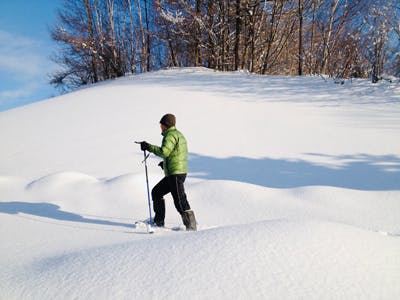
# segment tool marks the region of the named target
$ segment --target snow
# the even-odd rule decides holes
[[[385,82],[375,85],[363,80],[346,81],[343,86],[317,77],[256,76],[240,72],[220,73],[201,68],[186,68],[161,71],[106,82],[65,95],[0,113],[0,238],[0,299],[279,299],[400,299],[398,280],[400,272],[400,90],[398,84]],[[190,151],[189,172],[186,187],[189,201],[196,214],[199,232],[160,230],[151,235],[133,222],[148,218],[147,196],[142,153],[134,141],[145,140],[156,145],[161,142],[159,119],[167,112],[177,115],[177,126],[187,137]],[[171,197],[167,196],[166,227],[181,226],[181,221],[173,205]],[[150,186],[154,185],[163,175],[157,164],[161,160],[153,155],[148,160]]]

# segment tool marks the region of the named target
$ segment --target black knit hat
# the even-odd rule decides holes
[[[161,118],[160,123],[168,128],[175,126],[176,122],[176,117],[172,114],[166,114]]]

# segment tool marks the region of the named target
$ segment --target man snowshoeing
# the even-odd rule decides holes
[[[160,123],[163,138],[161,148],[155,145],[151,145],[144,141],[140,143],[142,152],[146,150],[164,159],[159,165],[164,169],[165,176],[152,190],[151,194],[152,196],[154,212],[155,212],[154,223],[156,226],[163,227],[165,218],[165,203],[164,196],[170,192],[173,198],[175,207],[180,214],[187,230],[195,231],[197,228],[194,213],[190,208],[184,188],[184,184],[187,173],[187,169],[188,153],[186,140],[182,133],[175,128],[176,120],[174,114],[166,114],[161,118]]]

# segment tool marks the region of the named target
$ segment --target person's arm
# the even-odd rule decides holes
[[[155,145],[149,145],[148,151],[149,151],[160,157],[164,159],[169,157],[169,156],[175,147],[176,143],[174,136],[170,135],[166,135],[163,140],[162,143],[161,147],[159,147]]]

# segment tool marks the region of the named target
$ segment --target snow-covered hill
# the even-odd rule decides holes
[[[56,98],[0,113],[0,238],[0,299],[304,299],[400,299],[400,287],[397,283],[400,273],[400,87],[383,83],[376,85],[360,80],[338,85],[317,77],[300,77],[255,76],[240,72],[220,73],[198,67],[163,71],[109,81]],[[147,199],[142,152],[133,141],[142,139],[157,145],[161,142],[159,119],[167,112],[177,115],[177,126],[187,137],[190,151],[189,172],[186,187],[189,200],[198,220],[199,232],[159,230],[152,236],[133,222],[147,218]],[[150,185],[154,185],[162,176],[157,157],[149,156]],[[172,199],[167,197],[167,227],[180,226],[181,221],[173,206]]]

